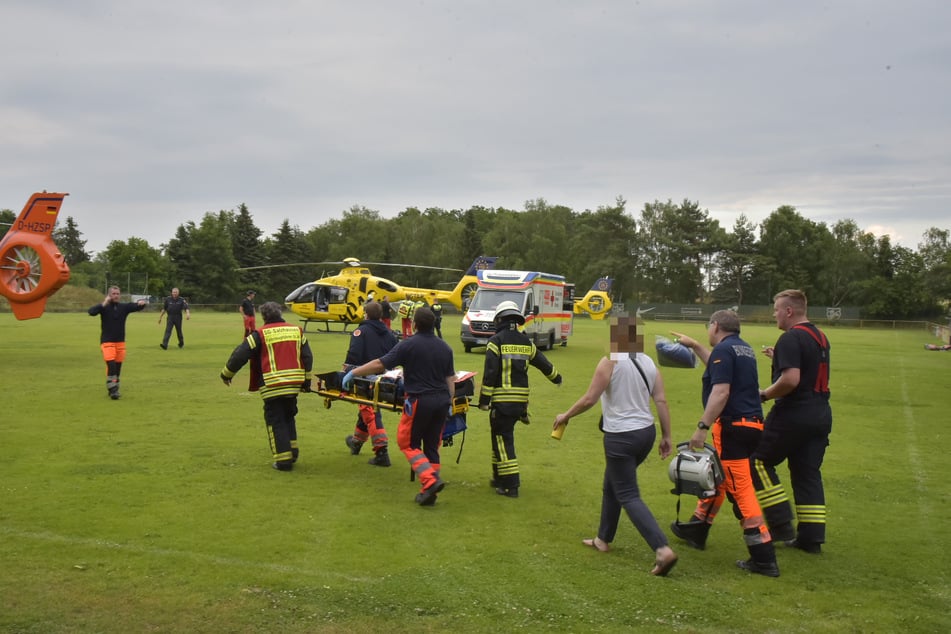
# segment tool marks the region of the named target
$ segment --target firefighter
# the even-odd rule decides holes
[[[527,336],[518,327],[526,322],[515,301],[503,301],[497,306],[495,320],[496,334],[491,337],[487,344],[482,384],[479,397],[479,409],[489,411],[492,446],[492,466],[493,476],[490,482],[499,495],[515,498],[519,495],[520,475],[514,442],[514,429],[516,422],[529,423],[528,405],[529,397],[528,366],[532,365],[542,372],[548,380],[557,385],[561,384],[562,378],[560,374]]]
[[[769,470],[785,460],[789,469],[797,520],[794,539],[786,541],[786,545],[812,554],[820,554],[825,541],[826,507],[821,468],[832,427],[829,380],[830,364],[830,344],[825,334],[807,319],[807,296],[801,290],[789,289],[774,295],[774,315],[779,329],[784,331],[774,346],[763,351],[772,359],[771,372],[773,383],[759,392],[763,402],[776,399],[766,419],[762,441],[753,455],[756,473],[762,475],[765,487],[759,499],[766,513],[772,508],[782,510],[791,521],[792,513],[780,482]]]
[[[381,320],[382,314],[382,305],[372,300],[364,306],[366,318],[352,333],[346,358],[343,367],[344,372],[381,357],[396,345],[397,341],[393,332],[387,328]],[[358,455],[364,443],[369,439],[372,444],[374,456],[368,463],[377,466],[390,467],[391,463],[388,453],[388,436],[383,426],[381,410],[365,404],[360,404],[355,428],[353,434],[346,437],[345,441],[352,455]]]
[[[280,305],[275,302],[267,302],[260,307],[260,312],[265,322],[264,326],[253,331],[234,351],[220,374],[222,381],[229,386],[236,373],[251,360],[252,391],[260,391],[263,401],[264,417],[273,458],[272,468],[282,471],[291,471],[299,456],[296,425],[297,397],[301,391],[311,392],[313,358],[308,342],[300,327],[284,322]]]

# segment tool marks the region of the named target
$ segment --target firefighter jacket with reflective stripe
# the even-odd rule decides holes
[[[232,378],[242,366],[250,360],[255,366],[251,371],[258,376],[257,385],[264,399],[282,396],[296,395],[305,381],[311,381],[312,375],[313,357],[308,343],[300,327],[283,322],[267,323],[253,332],[235,349],[221,374],[226,378]]]
[[[560,374],[525,334],[521,333],[513,323],[509,329],[499,331],[489,340],[486,350],[482,385],[479,397],[479,407],[487,406],[491,403],[527,403],[529,399],[528,366],[532,365],[544,374],[546,378],[555,383],[560,382]]]

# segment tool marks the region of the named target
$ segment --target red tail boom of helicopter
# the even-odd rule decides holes
[[[48,297],[67,283],[70,277],[70,271],[64,257],[52,239],[52,234],[60,208],[67,193],[55,193],[39,192],[32,195],[9,230],[0,242],[0,294],[9,301],[14,316],[20,320],[38,318],[43,314]]]

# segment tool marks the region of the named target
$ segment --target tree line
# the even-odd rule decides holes
[[[408,208],[390,219],[376,211],[357,205],[321,225],[304,230],[286,219],[275,233],[266,236],[255,224],[248,206],[205,214],[200,221],[179,225],[168,242],[155,247],[139,237],[111,241],[103,252],[89,254],[76,221],[68,216],[53,233],[73,272],[71,283],[98,288],[113,282],[123,284],[131,271],[140,287],[126,290],[162,296],[174,285],[195,304],[234,304],[249,287],[257,290],[259,299],[281,300],[301,284],[336,272],[343,257],[355,257],[364,262],[417,265],[446,269],[372,267],[374,273],[406,285],[432,287],[454,284],[464,269],[479,255],[497,256],[499,268],[545,271],[565,275],[582,292],[601,276],[612,276],[614,300],[633,306],[649,303],[771,304],[773,294],[784,288],[803,288],[813,305],[860,306],[863,317],[887,319],[935,318],[947,314],[951,291],[951,236],[947,229],[927,229],[916,250],[892,244],[890,238],[863,232],[851,218],[829,225],[804,218],[793,206],[780,206],[758,225],[741,215],[728,231],[695,201],[646,203],[637,216],[627,211],[627,202],[619,197],[610,205],[580,212],[539,199],[527,202],[523,211],[475,206],[465,210]],[[16,215],[3,209],[0,222],[12,222]],[[279,264],[292,266],[247,270],[241,269]]]

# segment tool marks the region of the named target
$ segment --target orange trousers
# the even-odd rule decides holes
[[[725,498],[729,496],[734,506],[734,512],[744,531],[744,536],[748,546],[771,542],[771,537],[756,495],[753,481],[750,455],[755,448],[762,432],[763,422],[743,419],[738,421],[725,422],[718,419],[712,428],[714,444],[724,470],[724,480],[719,486],[714,497],[699,500],[694,513],[694,517],[712,524]]]

